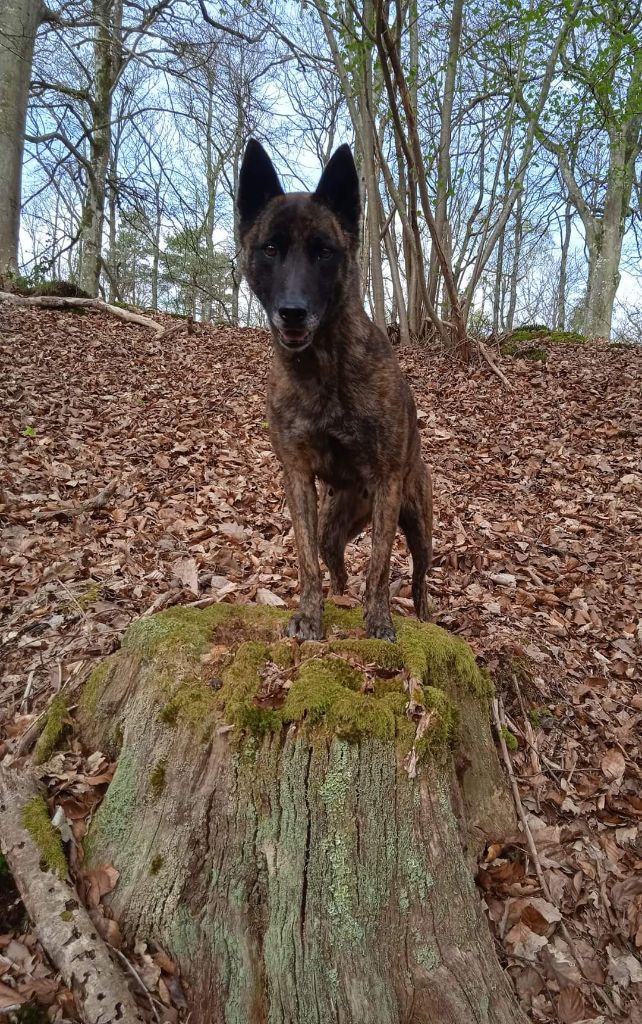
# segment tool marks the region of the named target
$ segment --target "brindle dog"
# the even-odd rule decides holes
[[[270,159],[259,143],[250,139],[242,163],[237,200],[247,280],[268,314],[274,345],[268,397],[268,413],[272,445],[283,468],[286,493],[298,549],[301,594],[299,611],[289,620],[288,635],[306,639],[322,639],[322,583],[318,552],[329,568],[333,593],[341,594],[346,586],[345,546],[372,520],[372,553],[366,581],[366,623],[368,636],[394,640],[395,632],[390,613],[389,578],[391,551],[398,523],[405,535],[413,558],[412,595],[418,618],[429,617],[425,575],[431,564],[432,495],[430,473],[422,461],[415,404],[388,339],[365,314],[360,294],[357,255],[361,209],[358,176],[349,147],[343,144],[327,163],[315,192],[285,194]],[[315,478],[321,481],[320,510],[317,506]]]

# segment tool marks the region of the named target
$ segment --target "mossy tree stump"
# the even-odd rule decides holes
[[[156,940],[179,964],[193,995],[193,1024],[432,1024],[513,1023],[521,1018],[498,963],[470,870],[486,836],[497,837],[513,827],[512,808],[492,742],[488,713],[489,685],[466,644],[434,626],[398,619],[398,643],[364,640],[360,613],[326,607],[326,642],[301,644],[280,639],[284,615],[275,609],[218,605],[205,610],[173,609],[133,624],[120,650],[93,673],[82,697],[79,715],[85,741],[118,755],[118,768],[86,841],[89,863],[113,862],[121,874],[111,905],[126,935]]]

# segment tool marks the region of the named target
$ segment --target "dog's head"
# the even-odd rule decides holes
[[[247,280],[264,308],[279,344],[289,352],[299,352],[314,342],[315,334],[332,319],[341,315],[342,308],[356,281],[356,260],[360,215],[359,181],[349,146],[343,145],[334,153],[323,172],[315,192],[285,194],[268,155],[258,142],[252,139],[248,143],[241,166],[237,201],[241,239],[244,248]]]

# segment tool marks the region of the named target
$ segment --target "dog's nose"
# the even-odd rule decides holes
[[[296,328],[302,326],[305,322],[307,315],[307,311],[304,307],[292,305],[284,305],[279,307],[279,313],[284,327]]]

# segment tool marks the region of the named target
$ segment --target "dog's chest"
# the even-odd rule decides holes
[[[377,418],[363,412],[335,392],[326,391],[319,395],[310,396],[304,393],[275,409],[279,433],[289,451],[297,451],[302,461],[307,461],[315,475],[328,483],[337,486],[348,486],[371,473],[376,459]]]

